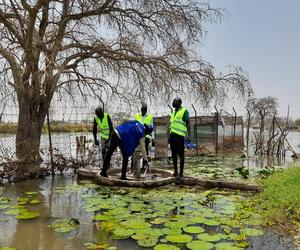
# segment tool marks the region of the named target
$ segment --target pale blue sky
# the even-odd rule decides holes
[[[224,70],[226,65],[240,65],[249,73],[250,79],[254,90],[257,97],[270,96],[274,96],[278,98],[280,115],[286,115],[288,105],[291,104],[291,113],[292,117],[300,117],[300,13],[300,0],[210,0],[211,7],[224,8],[228,10],[220,24],[211,24],[207,25],[207,35],[200,50],[202,57],[215,65],[218,70]]]

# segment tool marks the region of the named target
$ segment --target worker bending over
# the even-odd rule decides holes
[[[140,145],[143,158],[147,165],[150,160],[150,156],[146,154],[145,145],[145,135],[151,134],[153,130],[152,126],[149,126],[145,124],[143,125],[135,119],[134,121],[130,121],[122,124],[118,126],[113,130],[110,141],[109,147],[105,156],[102,169],[100,175],[104,177],[108,177],[106,172],[110,164],[111,157],[116,148],[119,147],[121,151],[122,157],[122,169],[121,180],[127,180],[126,175],[128,163],[128,159],[133,153],[136,148]]]

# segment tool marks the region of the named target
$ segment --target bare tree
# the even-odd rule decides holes
[[[265,151],[265,134],[266,120],[268,119],[270,127],[270,138],[268,139],[267,148],[267,152],[270,152],[270,144],[276,135],[274,133],[274,122],[277,111],[278,103],[277,98],[269,96],[270,97],[256,98],[252,98],[248,100],[247,107],[254,116],[256,120],[260,122],[260,127],[259,134],[255,134],[256,142],[256,148],[255,152],[258,153],[263,154]]]
[[[1,71],[4,82],[16,92],[19,108],[18,128],[16,138],[16,153],[18,158],[24,160],[40,160],[39,149],[42,126],[55,91],[63,91],[72,95],[74,89],[83,93],[89,92],[101,99],[116,97],[129,101],[133,99],[141,99],[145,97],[170,96],[175,92],[188,93],[205,102],[213,98],[223,99],[230,88],[242,95],[251,91],[246,73],[241,68],[233,68],[226,74],[214,73],[214,67],[199,57],[192,48],[198,47],[203,31],[203,24],[207,21],[215,21],[221,19],[222,11],[210,8],[210,6],[199,1],[176,0],[2,0],[0,4],[0,41]]]

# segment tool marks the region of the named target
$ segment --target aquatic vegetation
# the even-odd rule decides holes
[[[176,193],[171,189],[146,190],[138,189],[127,189],[123,192],[111,190],[102,190],[102,187],[92,195],[83,195],[82,197],[85,202],[82,209],[95,212],[94,220],[98,222],[99,230],[111,234],[113,240],[127,239],[131,238],[138,245],[142,247],[154,247],[154,249],[178,249],[184,245],[189,249],[210,249],[217,246],[220,249],[239,249],[248,245],[248,237],[259,236],[264,233],[258,226],[263,222],[251,206],[253,204],[244,201],[250,199],[241,195],[237,192],[232,192],[212,190],[201,191],[189,188],[176,189]],[[219,243],[229,243],[219,245]],[[201,244],[202,248],[198,248]]]
[[[79,225],[80,224],[78,220],[74,218],[70,218],[72,219],[57,219],[48,226],[56,232],[59,233],[68,233],[76,229]]]
[[[195,250],[201,249],[202,250],[210,250],[214,248],[214,244],[206,241],[196,240],[191,242],[190,242],[186,245],[188,249]]]

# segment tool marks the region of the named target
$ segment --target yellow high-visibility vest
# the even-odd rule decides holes
[[[138,112],[135,116],[135,119],[139,122],[144,125],[145,124],[149,126],[152,126],[152,119],[153,119],[152,115],[148,114],[146,116],[143,122],[143,118],[141,114],[139,113]],[[147,138],[151,139],[151,135],[146,135]]]
[[[186,123],[187,122],[183,121],[183,117],[186,110],[187,109],[182,107],[175,113],[175,111],[172,112],[170,120],[170,133],[174,133],[179,135],[182,136],[186,136],[187,132],[187,128]]]
[[[108,122],[108,114],[106,113],[104,113],[104,118],[103,116],[102,123],[99,117],[97,116],[95,116],[95,120],[98,126],[100,135],[104,140],[108,140],[109,138],[110,130]]]

